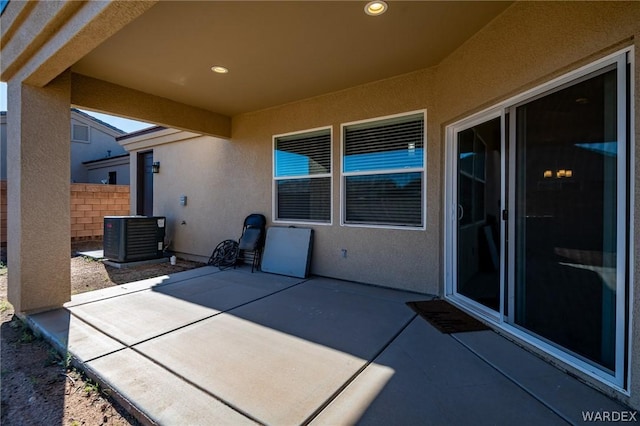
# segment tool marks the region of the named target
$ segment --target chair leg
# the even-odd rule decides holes
[[[236,269],[239,261],[242,259],[244,259],[244,251],[240,250],[239,250],[236,252],[236,256],[233,263],[233,269]]]
[[[254,270],[259,270],[259,268],[261,257],[261,251],[262,250],[258,249],[252,252],[252,272],[253,274]]]

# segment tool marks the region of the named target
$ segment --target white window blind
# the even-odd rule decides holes
[[[366,224],[370,225],[420,227],[424,226],[424,186],[425,158],[424,113],[417,113],[404,116],[343,126],[343,133],[344,223],[349,224]]]
[[[331,135],[330,128],[292,135],[278,136],[274,138],[274,168],[275,220],[288,221],[320,222],[327,223],[331,221]]]

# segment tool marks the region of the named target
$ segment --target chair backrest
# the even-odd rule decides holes
[[[245,217],[242,234],[239,240],[239,250],[248,250],[252,251],[264,247],[265,235],[266,219],[264,215],[255,213]]]
[[[239,250],[243,250],[254,251],[260,249],[263,245],[263,237],[262,232],[259,228],[255,228],[249,227],[245,229],[245,230],[239,240],[238,246]]]
[[[249,228],[259,228],[264,231],[266,224],[266,219],[264,215],[255,213],[246,217],[244,221],[244,229]]]

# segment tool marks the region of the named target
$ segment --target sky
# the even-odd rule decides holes
[[[84,112],[94,117],[128,133],[150,127],[154,124],[152,124],[136,121],[90,111],[82,110]],[[0,111],[7,111],[7,84],[0,82]]]

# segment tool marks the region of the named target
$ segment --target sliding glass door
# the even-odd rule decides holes
[[[466,297],[496,312],[500,310],[500,292],[501,286],[500,263],[501,229],[500,225],[501,209],[501,182],[502,156],[501,119],[499,116],[457,131],[456,143],[457,147],[457,246],[457,293]]]
[[[448,164],[446,240],[447,294],[451,299],[547,352],[619,387],[624,387],[627,350],[629,237],[628,232],[630,196],[629,153],[632,132],[629,111],[631,96],[629,52],[623,52],[502,104],[487,112],[448,127]]]
[[[617,209],[625,182],[618,182],[619,167],[624,167],[624,139],[620,140],[619,125],[622,111],[618,111],[618,70],[615,63],[564,87],[512,108],[513,131],[515,135],[514,190],[514,309],[513,322],[543,339],[611,372],[615,371],[618,257],[624,258],[625,253],[619,251],[618,222],[625,220],[624,212]]]

